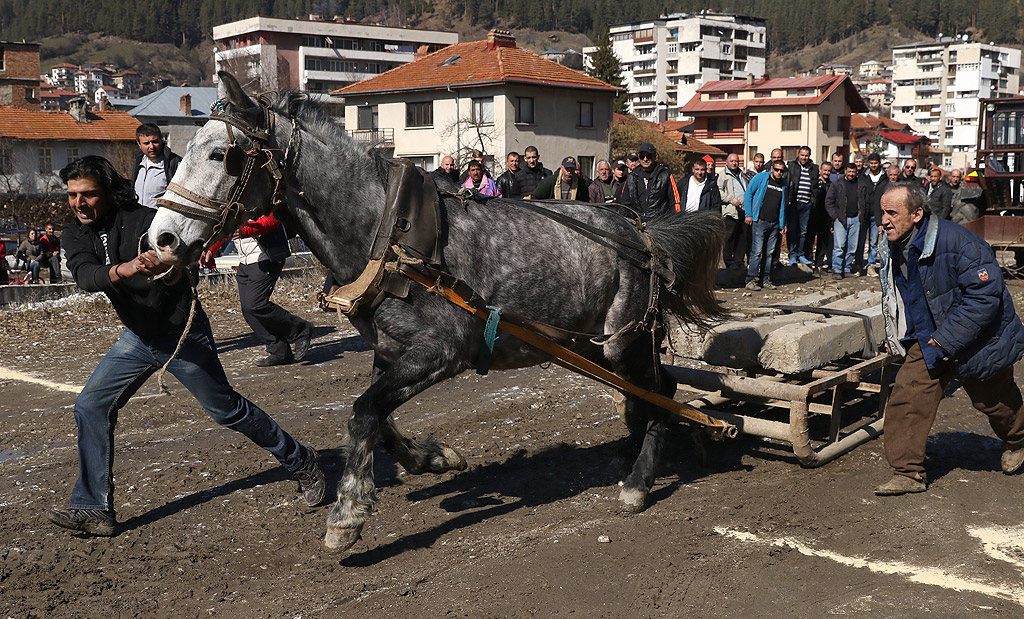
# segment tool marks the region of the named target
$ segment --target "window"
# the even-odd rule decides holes
[[[78,159],[80,157],[79,152],[79,147],[67,147],[66,152],[66,159],[68,163]]]
[[[668,43],[667,46],[667,52],[670,54],[674,54],[678,53],[678,44],[676,43]]]
[[[749,116],[749,131],[754,132],[758,131],[758,116]]]
[[[829,115],[822,115],[821,120],[822,130],[826,132],[830,130],[830,119]]]
[[[593,103],[589,102],[578,102],[578,118],[577,127],[593,127]]]
[[[732,117],[712,117],[708,119],[708,130],[711,132],[725,132],[732,131],[733,126],[732,123]]]
[[[535,120],[534,113],[534,99],[531,97],[516,97],[515,118],[515,123],[534,124]]]
[[[825,162],[830,161],[829,156],[829,146],[824,144],[821,148],[821,156],[820,161]]]
[[[746,161],[750,163],[751,167],[755,156],[757,153],[757,148],[753,146],[749,146],[748,149]]]
[[[357,108],[357,130],[374,130],[378,128],[378,110],[377,106],[361,106]]]
[[[33,88],[26,88],[25,91],[25,99],[28,100],[33,100],[36,98],[35,89]]]
[[[48,147],[41,147],[39,150],[39,173],[48,175],[53,173],[52,149]]]
[[[782,124],[781,129],[784,131],[797,131],[801,130],[801,115],[783,115],[781,118]]]
[[[782,146],[783,154],[783,159],[786,161],[791,161],[796,159],[798,148],[797,146]]]
[[[594,156],[579,156],[577,158],[580,172],[589,177],[593,177],[594,173]]]
[[[431,127],[433,124],[433,101],[426,102],[406,103],[406,127]]]
[[[484,97],[480,98],[472,98],[472,109],[471,122],[478,125],[493,124],[494,120],[493,97]]]
[[[409,160],[415,165],[427,171],[432,170],[436,167],[434,162],[435,160],[435,155],[406,155],[401,158]]]
[[[759,91],[755,91],[755,98],[766,98],[771,97],[771,91],[767,90],[757,90]]]

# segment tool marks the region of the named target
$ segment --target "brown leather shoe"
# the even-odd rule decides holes
[[[923,492],[927,490],[927,484],[923,481],[903,475],[896,474],[886,483],[875,488],[874,494],[880,496],[892,496],[913,493]]]
[[[1018,472],[1024,464],[1024,446],[1016,449],[1007,449],[1002,453],[1001,460],[1001,467],[1004,473],[1008,475],[1012,475]]]

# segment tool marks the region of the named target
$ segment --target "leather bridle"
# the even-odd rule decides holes
[[[286,178],[289,172],[296,164],[301,143],[301,136],[296,119],[292,118],[292,132],[280,163],[275,157],[269,143],[274,127],[276,115],[271,109],[272,104],[267,94],[261,94],[255,99],[262,111],[263,122],[256,126],[246,119],[227,113],[225,101],[219,100],[213,104],[210,119],[225,123],[228,137],[228,146],[223,155],[224,174],[235,178],[223,201],[194,192],[174,182],[168,182],[166,193],[178,195],[193,204],[183,204],[163,197],[157,200],[158,205],[193,218],[203,219],[215,223],[210,236],[204,243],[204,248],[208,248],[223,236],[225,228],[230,221],[241,213],[254,214],[257,209],[246,207],[242,198],[257,168],[264,169],[270,177],[273,185],[271,196],[271,211],[283,204],[287,187]],[[243,133],[253,143],[248,151],[236,142],[233,128]]]

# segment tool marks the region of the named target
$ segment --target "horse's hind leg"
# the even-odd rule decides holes
[[[465,470],[467,466],[465,459],[454,449],[449,446],[432,439],[418,440],[405,437],[397,427],[392,417],[388,414],[380,428],[380,443],[403,467],[410,474],[434,473],[438,474],[454,470]],[[390,366],[375,355],[371,383],[374,384]]]
[[[451,360],[435,347],[410,348],[390,367],[379,374],[368,389],[355,402],[348,426],[350,440],[344,473],[339,484],[338,497],[329,514],[325,545],[332,549],[349,549],[359,538],[363,525],[372,512],[376,497],[373,475],[373,449],[384,428],[388,425],[385,420],[400,405],[432,385],[454,375],[457,371]]]

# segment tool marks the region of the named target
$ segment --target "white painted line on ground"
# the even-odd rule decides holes
[[[82,386],[59,383],[43,379],[18,371],[0,367],[0,380],[14,380],[39,385],[54,390],[77,394],[81,392],[84,387]],[[133,399],[146,399],[160,396],[163,394],[157,393],[156,394],[140,395],[133,396]]]
[[[984,552],[994,559],[1007,562],[1017,567],[1024,573],[1024,525],[1014,527],[968,527],[967,532],[981,542]]]
[[[0,367],[0,379],[7,380],[15,380],[40,385],[50,389],[74,393],[79,393],[84,387],[58,383],[35,377],[18,371]]]
[[[1007,585],[994,585],[984,582],[958,576],[942,569],[924,566],[918,566],[902,562],[877,561],[862,557],[847,556],[825,550],[815,549],[792,537],[764,538],[748,532],[739,531],[723,527],[715,527],[715,532],[723,536],[747,542],[791,548],[807,556],[825,558],[850,567],[865,568],[877,573],[903,576],[915,583],[937,586],[958,591],[969,591],[1013,602],[1024,606],[1024,589]]]

